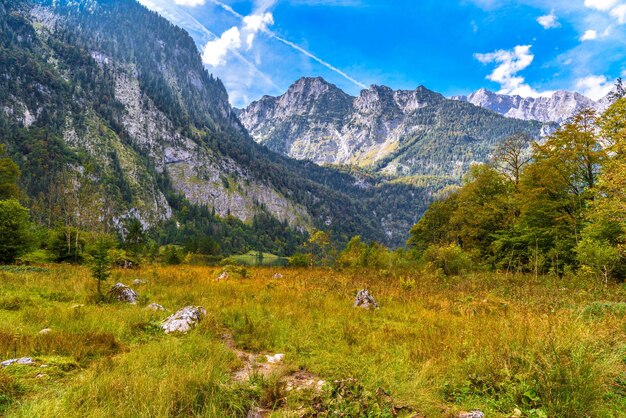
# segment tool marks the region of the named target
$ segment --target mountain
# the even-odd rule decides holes
[[[477,106],[492,110],[507,117],[528,120],[536,120],[542,122],[555,122],[560,124],[566,121],[579,111],[585,108],[590,108],[601,112],[608,107],[606,98],[596,102],[578,93],[563,91],[556,91],[549,97],[521,97],[517,95],[506,95],[494,93],[483,88],[467,96],[455,96],[453,99],[471,103]]]
[[[301,78],[280,97],[266,96],[238,112],[241,121],[255,140],[272,150],[296,159],[309,160],[319,164],[346,164],[373,168],[378,172],[393,175],[431,175],[452,177],[458,179],[471,163],[485,160],[497,142],[515,132],[524,132],[538,138],[544,129],[551,129],[538,122],[510,119],[471,104],[449,99],[422,86],[412,91],[401,90],[396,91],[384,86],[373,86],[362,91],[358,97],[353,97],[321,78]]]
[[[0,139],[23,173],[21,184],[26,193],[33,218],[46,226],[67,225],[91,230],[101,223],[119,230],[125,219],[136,216],[161,242],[182,244],[209,239],[217,240],[225,252],[262,248],[286,253],[301,236],[301,231],[317,228],[330,231],[339,242],[358,234],[393,246],[404,243],[409,227],[420,217],[435,191],[433,187],[389,182],[379,177],[322,167],[280,156],[253,142],[230,106],[224,85],[205,71],[198,50],[187,33],[132,0],[36,0],[1,0],[0,7]]]

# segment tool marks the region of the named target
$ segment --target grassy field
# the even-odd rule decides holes
[[[626,288],[621,285],[605,286],[593,279],[492,275],[475,275],[446,279],[412,272],[398,277],[386,272],[274,269],[252,269],[250,278],[214,281],[221,270],[201,267],[154,267],[116,272],[106,285],[140,279],[146,283],[132,286],[142,297],[141,305],[94,304],[95,282],[84,267],[56,266],[44,269],[12,268],[0,270],[0,360],[31,355],[36,364],[0,367],[0,415],[26,417],[245,416],[253,406],[263,407],[267,416],[386,416],[455,417],[459,412],[480,409],[489,417],[565,417],[626,417],[626,302]],[[169,314],[188,304],[206,307],[207,316],[189,335],[163,335],[158,325]],[[252,373],[245,381],[232,378],[244,366],[237,350],[253,354],[286,354],[284,361],[269,374]],[[287,390],[285,379],[297,372],[326,382],[321,390]],[[380,309],[369,311],[351,307],[357,290],[367,287],[380,304]],[[170,312],[152,312],[144,308],[151,301],[165,306]],[[285,277],[274,280],[277,271]]]

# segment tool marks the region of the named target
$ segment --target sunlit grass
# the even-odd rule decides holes
[[[122,281],[140,293],[142,305],[95,304],[95,282],[84,268],[61,266],[44,271],[0,271],[0,360],[28,355],[36,359],[37,366],[13,366],[0,370],[0,411],[15,416],[244,416],[254,403],[278,408],[277,417],[285,413],[281,406],[304,403],[292,394],[284,394],[276,381],[244,386],[229,379],[240,363],[220,337],[226,332],[231,333],[238,348],[252,352],[285,353],[287,370],[306,370],[329,382],[354,378],[363,388],[362,399],[380,389],[390,394],[395,405],[406,406],[425,417],[450,416],[461,410],[481,409],[490,417],[509,417],[516,407],[529,417],[626,416],[626,318],[622,304],[626,291],[620,284],[604,287],[601,283],[578,277],[560,278],[483,274],[447,279],[419,272],[392,274],[388,272],[282,269],[283,279],[272,279],[277,269],[251,269],[251,278],[215,281],[220,268],[190,267],[145,267],[140,270],[117,271],[107,284]],[[165,336],[157,326],[165,316],[186,305],[201,305],[207,309],[207,318],[187,336]],[[357,290],[366,286],[382,307],[369,312],[351,307]],[[149,301],[163,305],[169,312],[153,312],[143,308]],[[282,394],[294,399],[276,403]],[[52,329],[48,334],[38,334],[43,327]],[[386,416],[383,408],[376,413],[372,416]],[[136,278],[145,283],[131,285]]]

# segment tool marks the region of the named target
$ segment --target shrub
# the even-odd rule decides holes
[[[424,257],[427,262],[434,267],[443,271],[447,275],[458,275],[466,273],[472,270],[473,263],[469,254],[464,251],[461,247],[455,244],[451,244],[446,246],[431,246],[424,252]]]
[[[20,255],[26,252],[30,242],[29,237],[29,211],[16,200],[0,200],[0,263],[12,263]]]

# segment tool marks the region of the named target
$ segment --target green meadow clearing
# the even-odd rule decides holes
[[[122,281],[139,292],[141,304],[95,303],[95,283],[86,267],[56,266],[40,268],[8,267],[0,272],[0,360],[29,356],[35,364],[0,367],[0,414],[12,417],[89,417],[246,416],[254,407],[263,416],[381,416],[454,417],[463,411],[482,410],[487,417],[626,417],[626,302],[626,286],[604,284],[592,279],[479,274],[445,279],[424,273],[396,275],[385,271],[358,270],[339,272],[326,269],[251,269],[247,278],[216,281],[220,268],[178,266],[116,271],[106,286]],[[165,335],[159,326],[166,316],[187,305],[204,306],[208,315],[186,335]],[[355,295],[360,288],[368,288],[380,305],[380,310],[366,310],[352,307]],[[245,365],[237,352],[257,356],[260,372],[251,371],[244,380],[233,378]],[[299,372],[320,383],[318,388],[289,384]],[[279,365],[263,369],[264,355],[286,354]],[[144,307],[152,301],[163,305],[168,312],[153,312]],[[145,283],[131,285],[135,279]]]

